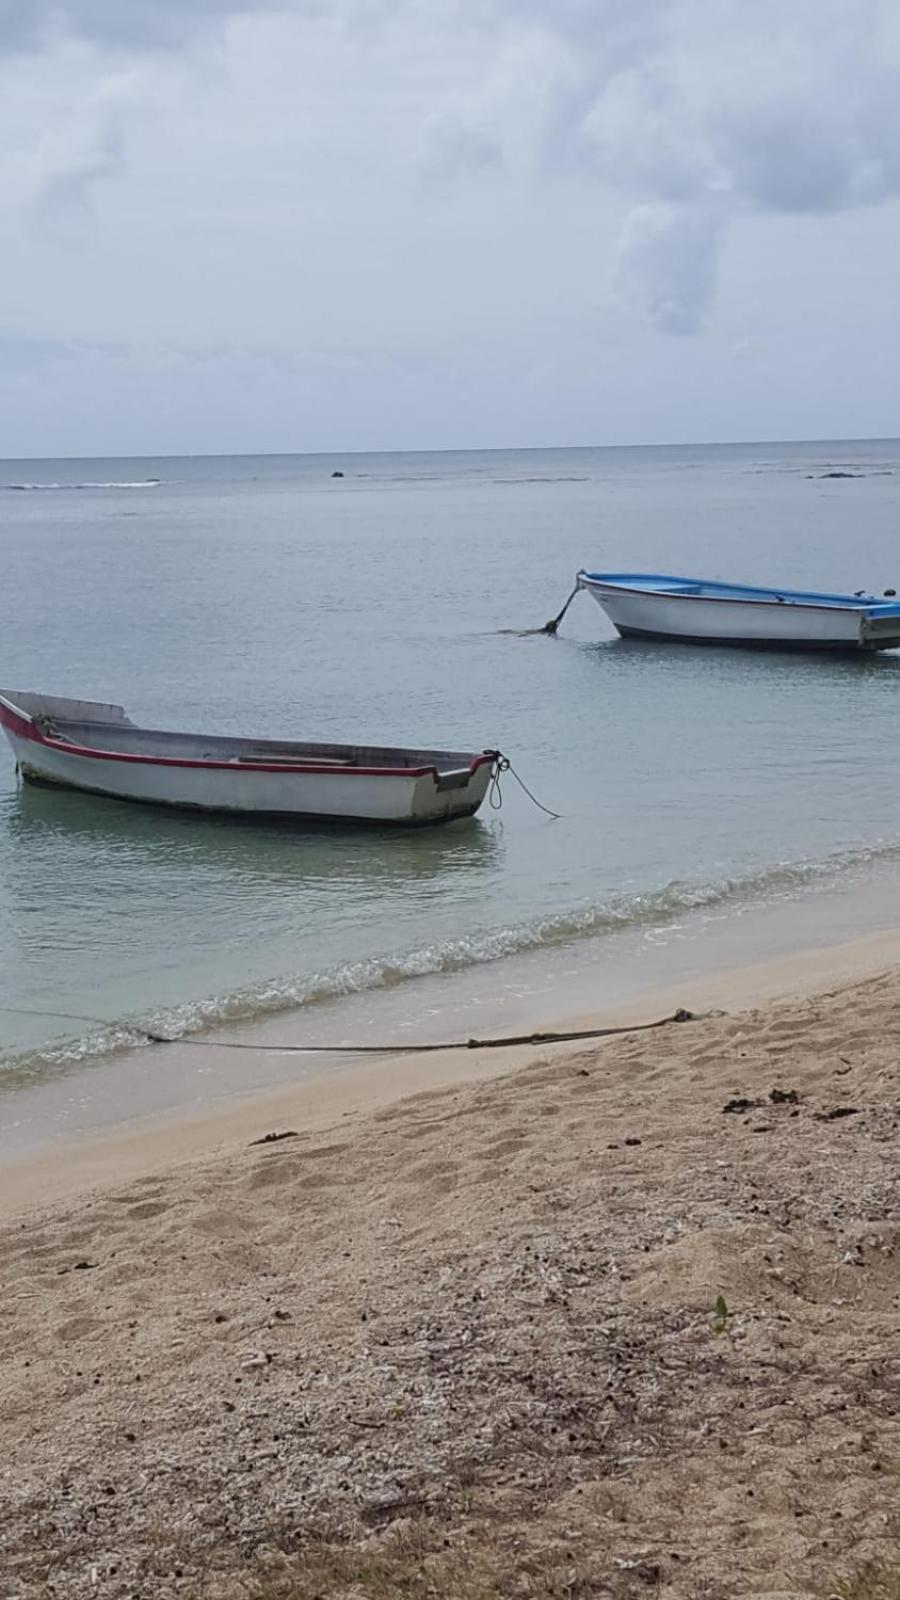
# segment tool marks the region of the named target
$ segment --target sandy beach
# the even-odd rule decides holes
[[[898,1461],[897,1008],[900,998],[897,934],[717,978],[595,1020],[633,1025],[687,1004],[696,1020],[571,1046],[375,1063],[205,1116],[128,1130],[1,1173],[0,1594],[4,1599],[301,1600],[326,1597],[704,1596],[825,1595],[864,1562],[895,1559]]]
[[[900,437],[897,423],[900,221],[900,0],[761,5],[645,0],[0,0],[0,541],[4,589],[0,704],[0,1600],[900,1600]]]

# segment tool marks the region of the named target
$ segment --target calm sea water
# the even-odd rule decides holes
[[[503,810],[442,830],[405,833],[301,833],[171,815],[18,786],[7,747],[0,754],[0,1084],[65,1071],[125,1038],[133,1015],[179,1030],[384,985],[634,925],[658,926],[690,909],[800,892],[806,884],[900,852],[900,656],[835,661],[618,642],[589,596],[578,597],[556,641],[504,631],[541,624],[561,606],[578,566],[667,570],[798,587],[900,589],[900,442],[353,456],[0,462],[0,535],[4,563],[1,685],[122,702],[135,719],[209,731],[503,749],[561,821],[549,822],[507,781]],[[105,1030],[46,1012],[109,1019]]]

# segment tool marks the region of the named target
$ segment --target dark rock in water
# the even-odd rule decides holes
[[[863,477],[865,475],[861,473],[834,470],[826,472],[820,475],[824,479],[854,479]]]
[[[344,478],[344,474],[341,470],[336,470],[332,472],[331,476],[333,479],[340,478]]]

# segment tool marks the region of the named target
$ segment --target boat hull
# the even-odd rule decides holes
[[[162,758],[99,749],[75,748],[44,734],[36,722],[0,703],[0,718],[23,780],[135,803],[237,817],[388,826],[424,826],[473,816],[484,800],[494,764],[491,755],[473,757],[468,767],[442,773],[433,768],[369,770],[335,765],[304,770],[220,761]],[[112,740],[114,731],[111,723],[107,735]]]
[[[853,652],[900,648],[900,616],[869,618],[861,607],[748,601],[637,591],[582,579],[581,586],[589,591],[621,636],[694,644],[707,644],[745,648]]]

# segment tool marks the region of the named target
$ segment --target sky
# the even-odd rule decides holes
[[[900,433],[897,369],[900,337],[900,4],[893,0],[253,0],[0,0],[0,457],[443,448],[894,436]]]

